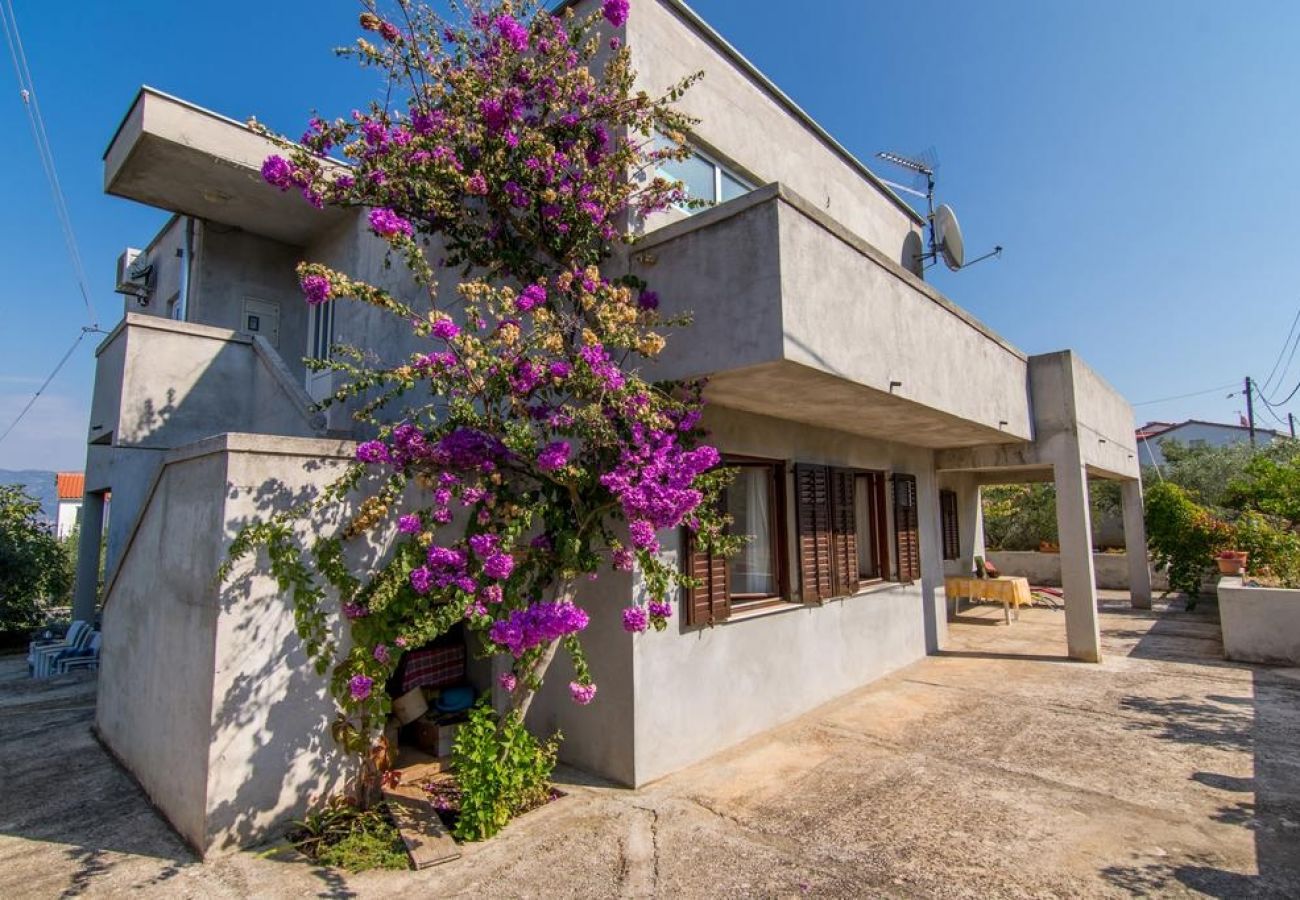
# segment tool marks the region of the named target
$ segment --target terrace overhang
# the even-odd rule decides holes
[[[629,268],[662,295],[665,315],[691,314],[692,325],[672,332],[665,351],[649,374],[662,378],[707,378],[706,399],[714,404],[850,433],[935,449],[1028,443],[1034,438],[1026,356],[931,287],[784,185],[772,184],[717,207],[646,234],[630,251]]]
[[[314,209],[295,192],[283,192],[265,183],[259,173],[265,157],[280,151],[275,143],[240,123],[148,87],[142,87],[104,154],[104,192],[177,213],[232,226],[293,245],[304,246],[349,215],[340,208]]]

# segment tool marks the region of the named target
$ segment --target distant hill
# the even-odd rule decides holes
[[[0,470],[0,484],[22,484],[29,494],[41,502],[44,515],[51,522],[55,521],[57,514],[57,496],[55,479],[56,473],[52,471],[32,470]]]

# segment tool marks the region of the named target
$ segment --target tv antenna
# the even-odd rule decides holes
[[[941,204],[936,208],[934,201],[935,185],[934,164],[887,151],[876,153],[877,158],[911,172],[925,179],[926,188],[924,192],[886,179],[880,179],[890,187],[908,194],[925,199],[927,203],[928,241],[929,247],[928,252],[916,254],[915,260],[921,264],[922,269],[932,266],[941,258],[950,270],[955,272],[990,258],[1000,258],[1003,248],[999,244],[990,252],[967,262],[964,257],[964,240],[955,212],[950,205]]]

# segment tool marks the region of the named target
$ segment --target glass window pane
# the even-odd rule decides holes
[[[746,536],[750,540],[728,561],[731,595],[775,596],[778,591],[775,562],[775,546],[771,529],[772,495],[771,470],[767,467],[748,466],[741,468],[734,483],[726,490],[727,512],[732,518],[731,533]]]
[[[875,503],[873,479],[865,476],[860,476],[855,479],[856,496],[855,500],[856,528],[856,538],[860,578],[877,578],[879,573],[876,557],[876,537],[872,520],[875,514]]]
[[[662,172],[666,178],[684,183],[689,199],[703,199],[711,202],[715,201],[714,165],[696,154],[683,161],[668,160],[663,163]]]
[[[724,169],[721,171],[721,201],[725,202],[748,193],[751,189],[746,183],[735,177]]]

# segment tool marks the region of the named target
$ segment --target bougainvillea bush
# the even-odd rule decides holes
[[[341,709],[333,733],[347,747],[367,755],[390,710],[383,688],[404,648],[419,647],[460,621],[483,637],[489,650],[513,660],[500,682],[510,698],[508,715],[520,721],[552,657],[561,647],[573,660],[572,699],[590,704],[599,688],[583,657],[582,636],[592,612],[578,603],[574,585],[606,568],[641,569],[649,600],[620,611],[627,631],[663,630],[683,577],[659,559],[657,532],[685,525],[707,546],[726,548],[715,500],[727,475],[715,449],[701,442],[699,385],[649,383],[639,369],[664,348],[666,330],[685,322],[665,319],[650,285],[616,272],[619,251],[647,215],[687,201],[681,185],[658,176],[659,163],[687,153],[679,135],[692,123],[672,107],[693,76],[656,98],[635,90],[628,48],[613,34],[628,16],[628,0],[607,0],[586,18],[510,2],[475,3],[449,20],[416,3],[402,0],[389,12],[370,6],[360,19],[365,34],[348,53],[384,75],[383,96],[368,108],[334,120],[313,117],[302,139],[264,162],[264,179],[316,206],[355,207],[419,291],[404,297],[313,261],[298,269],[306,303],[368,303],[406,322],[419,351],[392,367],[374,367],[360,347],[328,363],[347,382],[334,399],[357,408],[358,428],[372,436],[358,446],[355,465],[316,505],[360,504],[344,531],[299,547],[287,516],[247,528],[232,547],[232,560],[262,544],[282,585],[294,593],[300,634],[321,666],[333,663],[333,688]],[[344,564],[347,541],[372,541],[395,532],[378,568],[356,572]],[[352,644],[343,657],[328,637],[335,614],[346,616]]]

